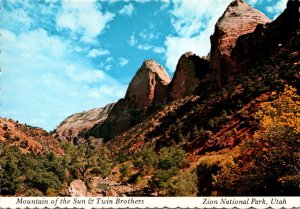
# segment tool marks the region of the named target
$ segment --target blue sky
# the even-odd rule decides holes
[[[124,96],[127,86],[137,70],[145,59],[154,59],[166,68],[170,75],[173,75],[178,58],[186,51],[191,51],[201,56],[206,55],[210,48],[209,36],[213,33],[215,23],[222,14],[231,0],[167,0],[155,1],[143,0],[127,1],[113,0],[109,1],[75,0],[70,1],[42,0],[1,0],[0,27],[0,67],[0,116],[10,118],[34,126],[38,126],[51,131],[65,118],[71,114],[85,110],[103,106],[108,103],[116,101]],[[285,7],[287,0],[247,0],[247,2],[266,14],[269,18],[273,19],[280,14]]]

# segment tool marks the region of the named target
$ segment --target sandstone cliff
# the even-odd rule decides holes
[[[287,40],[294,42],[299,42],[298,35],[299,34],[300,22],[299,20],[300,14],[298,9],[300,5],[300,1],[288,1],[287,7],[283,13],[275,20],[267,25],[258,25],[253,33],[246,34],[239,37],[237,40],[235,48],[232,50],[231,57],[234,62],[233,68],[243,68],[244,66],[249,64],[251,60],[263,59],[266,54],[272,54],[276,51],[281,51],[287,48],[292,49],[289,45]],[[296,56],[300,49],[294,48],[293,51],[293,56]]]
[[[147,116],[149,111],[148,107],[152,107],[159,106],[167,102],[167,87],[171,80],[171,79],[165,69],[159,64],[152,60],[145,60],[130,83],[128,88],[124,99],[120,99],[115,105],[112,109],[104,123],[95,125],[88,133],[96,137],[102,137],[106,140],[108,140],[140,122]]]
[[[169,95],[171,99],[171,100],[178,99],[179,99],[185,96],[191,95],[199,85],[201,81],[209,71],[209,62],[202,58],[196,55],[191,52],[186,52],[188,53],[183,54],[179,60],[176,69],[175,73],[171,82],[169,86],[170,91]]]
[[[167,94],[167,86],[171,80],[167,72],[161,65],[157,63],[153,60],[145,60],[144,62],[130,83],[125,96],[125,100],[128,100],[131,104],[137,108],[141,108],[150,106],[155,105],[159,105],[166,102]]]
[[[231,74],[231,60],[230,55],[233,48],[235,47],[238,37],[245,34],[253,32],[258,24],[265,24],[271,21],[264,14],[250,6],[243,0],[235,0],[229,5],[224,13],[216,23],[214,33],[211,37],[210,68],[217,72],[217,85],[220,86],[226,83],[230,80]]]

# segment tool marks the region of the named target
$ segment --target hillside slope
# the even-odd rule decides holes
[[[40,128],[34,127],[24,124],[18,122],[11,119],[0,118],[0,141],[8,144],[11,146],[15,145],[20,148],[23,153],[27,153],[31,152],[38,153],[46,153],[53,152],[59,155],[64,154],[60,147],[59,142],[46,131]]]

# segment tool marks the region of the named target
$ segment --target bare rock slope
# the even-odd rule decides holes
[[[111,103],[102,108],[96,108],[86,111],[79,113],[74,114],[65,119],[56,129],[54,135],[55,135],[61,139],[65,139],[71,141],[79,139],[84,137],[85,132],[92,128],[94,125],[98,124],[102,124],[106,119],[109,113],[113,107],[115,103]]]

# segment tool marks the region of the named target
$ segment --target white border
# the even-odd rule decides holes
[[[300,208],[300,197],[0,197],[0,208],[165,208],[163,207],[172,208],[245,208],[286,208]]]

